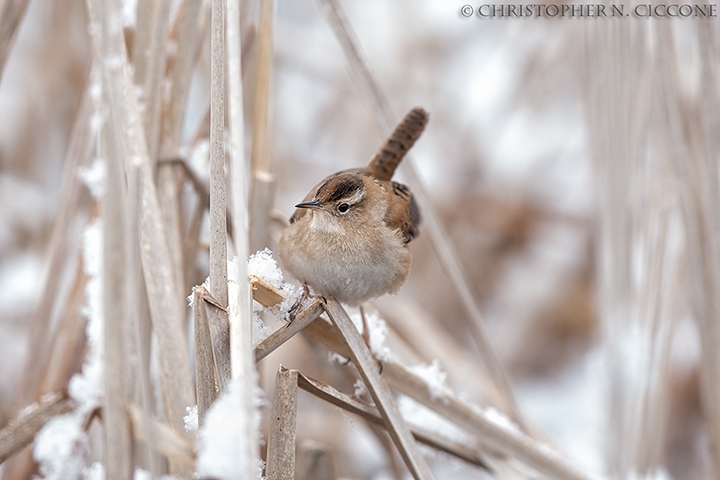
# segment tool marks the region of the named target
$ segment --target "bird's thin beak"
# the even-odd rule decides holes
[[[320,207],[320,202],[316,200],[311,200],[313,201],[302,202],[295,205],[296,208],[300,208],[317,209]]]

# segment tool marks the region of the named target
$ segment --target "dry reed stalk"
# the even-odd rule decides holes
[[[38,404],[31,406],[27,413],[21,413],[0,430],[0,465],[14,454],[32,442],[35,436],[49,420],[58,415],[64,414],[71,410],[73,403],[65,391],[61,393],[52,393],[44,395]]]
[[[230,324],[231,372],[233,381],[241,383],[242,411],[237,413],[244,418],[243,427],[244,449],[239,460],[243,462],[245,478],[253,478],[256,474],[256,467],[259,457],[256,428],[254,419],[256,414],[255,401],[256,376],[252,344],[252,298],[248,281],[246,260],[249,256],[249,248],[248,165],[245,159],[244,148],[244,125],[242,67],[244,50],[240,30],[240,9],[239,0],[228,0],[226,29],[227,41],[227,59],[230,148],[231,196],[233,219],[233,240],[237,257],[236,278],[231,279],[237,288],[229,300]]]
[[[409,428],[400,414],[391,392],[388,386],[380,375],[377,363],[367,345],[342,307],[337,300],[329,298],[325,307],[326,312],[337,329],[339,334],[375,403],[384,421],[389,434],[401,455],[408,469],[415,479],[429,479],[434,478],[425,460],[419,450]]]
[[[428,234],[435,252],[460,299],[468,319],[468,327],[483,360],[498,388],[505,397],[505,402],[510,405],[512,418],[522,426],[522,418],[515,401],[507,375],[489,339],[484,327],[481,311],[464,275],[453,246],[438,217],[429,195],[422,183],[410,155],[400,166],[406,176],[423,215],[424,229]],[[362,58],[357,47],[358,42],[353,33],[349,22],[337,0],[320,0],[321,6],[342,47],[352,72],[352,80],[358,84],[364,98],[370,103],[375,118],[383,132],[389,132],[393,124],[391,111],[389,104],[366,63]]]
[[[273,207],[277,184],[275,177],[270,174],[270,162],[271,140],[269,119],[270,115],[270,105],[273,56],[273,33],[275,13],[275,0],[260,0],[260,17],[257,73],[252,133],[251,166],[253,174],[250,203],[250,252],[257,251],[270,245],[270,212]]]
[[[224,27],[225,23],[224,2],[220,0],[213,0],[212,5],[211,28],[210,135],[210,246],[209,289],[215,300],[225,309],[228,304],[226,199],[225,185],[225,158],[224,141],[225,113],[224,97],[225,93],[224,78],[225,59],[224,54],[225,36]]]
[[[127,411],[132,428],[132,432],[136,440],[142,441],[154,445],[158,453],[163,455],[176,464],[185,467],[189,470],[193,467],[196,456],[196,452],[195,445],[184,436],[178,433],[174,428],[147,415],[142,408],[134,404],[128,404]]]
[[[4,68],[10,53],[16,31],[22,20],[30,0],[6,0],[0,6],[0,81],[2,78]]]
[[[82,270],[82,262],[78,261],[74,284],[55,334],[56,339],[51,350],[45,372],[39,391],[43,393],[66,387],[70,379],[81,367],[85,350],[86,336],[85,329],[87,322],[80,310],[85,298],[85,290],[87,282],[87,277]]]
[[[376,408],[354,399],[330,386],[308,377],[300,373],[298,377],[298,384],[300,388],[330,403],[360,416],[376,425],[384,426],[383,419]],[[482,446],[473,444],[462,444],[458,441],[447,438],[437,433],[427,430],[420,426],[411,426],[411,432],[417,441],[442,451],[480,467],[487,468]]]
[[[277,373],[273,392],[266,464],[266,475],[268,480],[295,479],[295,445],[296,439],[297,405],[298,371],[287,369],[281,365]]]
[[[102,202],[103,248],[102,252],[103,264],[103,337],[104,365],[103,376],[104,384],[103,407],[105,470],[109,478],[130,478],[132,470],[131,438],[125,408],[127,397],[126,381],[129,370],[126,366],[125,359],[126,317],[125,312],[126,304],[124,270],[126,262],[124,240],[125,218],[123,210],[124,202],[124,178],[123,157],[107,124],[101,128],[99,139],[99,151],[102,158],[106,159],[107,169],[106,189]],[[109,31],[109,8],[103,8],[102,19],[103,31]]]

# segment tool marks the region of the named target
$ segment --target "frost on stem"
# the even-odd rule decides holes
[[[86,302],[81,310],[88,320],[86,329],[89,352],[81,372],[77,374],[69,381],[69,395],[79,403],[73,412],[53,418],[37,435],[34,443],[33,456],[38,463],[41,478],[59,480],[69,478],[77,478],[81,475],[85,478],[103,478],[94,476],[97,467],[85,468],[84,456],[88,448],[88,438],[82,427],[87,415],[100,404],[104,390],[103,377],[103,343],[102,262],[103,229],[101,221],[97,220],[86,228],[83,238],[83,267],[88,279],[85,292]]]

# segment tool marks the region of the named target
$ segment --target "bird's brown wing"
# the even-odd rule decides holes
[[[382,182],[386,188],[388,195],[395,197],[389,201],[389,207],[385,219],[386,224],[391,228],[400,230],[403,236],[404,243],[408,243],[419,235],[420,216],[419,209],[408,187],[395,181],[391,182]]]

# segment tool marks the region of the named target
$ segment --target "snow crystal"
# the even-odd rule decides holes
[[[187,414],[184,418],[184,427],[187,432],[193,431],[197,431],[198,427],[198,408],[196,404],[195,406],[191,407],[186,407]]]
[[[358,398],[362,397],[364,395],[368,392],[367,388],[364,382],[360,379],[356,379],[356,380],[354,384],[354,396]]]
[[[82,166],[78,168],[78,175],[83,182],[89,189],[93,197],[99,199],[103,197],[106,189],[107,169],[106,161],[102,158],[96,157],[92,163],[88,166]]]
[[[272,328],[264,323],[263,319],[256,313],[258,312],[253,312],[252,339],[253,346],[255,347],[272,333]]]
[[[435,400],[444,396],[444,393],[447,388],[447,374],[441,368],[438,360],[434,359],[430,364],[421,364],[411,367],[410,370],[421,377],[427,385],[431,398]]]
[[[82,476],[83,480],[105,480],[105,469],[103,464],[95,461],[92,465],[82,470]]]
[[[264,280],[274,287],[274,288],[281,289],[283,285],[283,275],[271,251],[267,247],[265,249],[257,252],[249,257],[247,267],[248,275],[254,275]]]
[[[60,480],[78,477],[85,465],[82,453],[88,448],[88,440],[82,427],[83,417],[74,412],[52,418],[35,437],[33,454],[39,465],[39,471],[42,478],[48,480]]]

